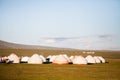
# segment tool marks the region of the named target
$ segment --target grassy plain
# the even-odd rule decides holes
[[[7,56],[11,54],[12,53],[14,53],[21,57],[22,56],[31,56],[35,53],[40,54],[46,57],[49,55],[63,54],[67,54],[68,56],[75,55],[81,55],[85,57],[85,56],[90,55],[88,54],[84,54],[83,51],[85,50],[46,50],[32,49],[0,49],[0,56]],[[90,54],[91,55],[96,56],[94,55],[101,56],[102,56],[106,58],[113,59],[113,58],[116,59],[120,59],[120,51],[95,51],[95,54]]]
[[[108,63],[102,64],[84,65],[75,65],[71,64],[67,65],[63,65],[47,64],[34,64],[36,65],[30,64],[6,64],[4,63],[0,64],[0,80],[120,80],[120,75],[119,77],[120,71],[120,52],[116,51],[97,51],[94,55],[99,55],[104,56]],[[6,56],[13,52],[20,56],[24,56],[26,55],[30,56],[35,53],[41,54],[45,56],[49,55],[50,54],[61,54],[61,53],[65,54],[65,53],[69,55],[81,55],[85,56],[89,54],[83,54],[82,51],[63,50],[19,50],[21,49],[15,50],[8,49],[2,50],[4,49],[0,50],[0,56]]]

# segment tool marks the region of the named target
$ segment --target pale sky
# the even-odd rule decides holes
[[[22,44],[36,45],[45,46],[61,47],[70,48],[82,49],[103,50],[120,50],[120,1],[118,0],[0,0],[0,40]]]

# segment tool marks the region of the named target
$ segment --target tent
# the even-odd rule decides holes
[[[41,57],[37,54],[33,54],[28,60],[28,64],[42,64],[43,63],[42,58],[39,58]]]
[[[96,63],[94,58],[90,55],[89,55],[85,58],[87,61],[87,63],[94,64],[92,63]]]
[[[94,56],[93,58],[94,58],[96,63],[101,63],[101,61],[98,56]]]
[[[46,62],[46,60],[44,56],[42,55],[40,55],[40,59],[41,58],[43,62]]]
[[[86,65],[87,63],[87,61],[84,57],[80,56],[75,56],[75,57],[72,62],[74,63],[72,64],[81,64]]]
[[[53,55],[52,57],[51,55],[50,62],[53,62],[57,56],[58,55]]]
[[[74,56],[70,56],[69,58],[73,63],[73,59],[76,57]]]
[[[65,54],[62,55],[69,61],[67,62],[71,62],[70,58]]]
[[[20,63],[20,58],[15,54],[13,53],[9,55],[8,58],[10,62],[15,63]]]
[[[21,62],[28,62],[29,57],[27,56],[25,56],[21,58]]]
[[[100,62],[105,63],[106,62],[104,58],[102,56],[98,56],[98,58],[102,61]]]
[[[47,62],[53,62],[54,58],[55,59],[57,55],[50,55],[46,58]]]
[[[53,61],[52,63],[55,64],[68,64],[68,60],[62,55],[60,55],[56,56],[56,57]]]
[[[1,62],[4,63],[8,60],[8,57],[4,56],[6,57],[3,57],[1,58]]]

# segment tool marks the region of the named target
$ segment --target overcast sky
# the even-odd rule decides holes
[[[51,46],[57,47],[74,48],[79,49],[110,50],[120,50],[120,1],[118,0],[0,0],[0,40],[17,43],[24,44],[36,45]]]

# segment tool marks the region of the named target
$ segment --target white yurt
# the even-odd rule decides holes
[[[75,56],[75,57],[72,62],[74,63],[72,64],[76,64],[87,65],[87,60],[82,56]]]
[[[91,64],[96,63],[94,58],[90,55],[89,55],[84,59],[86,59],[88,64],[90,63]]]
[[[58,55],[53,55],[52,57],[51,55],[50,62],[53,62],[57,56]]]
[[[21,62],[26,62],[24,63],[28,62],[29,57],[27,56],[25,56],[21,58]]]
[[[39,58],[41,57],[37,54],[33,54],[28,60],[28,64],[42,64],[43,63],[42,58]]]
[[[53,61],[52,63],[55,64],[68,64],[69,63],[67,59],[62,55],[60,55],[56,56],[56,57]]]
[[[40,59],[41,58],[43,62],[46,62],[46,60],[44,56],[42,55],[40,55]]]
[[[8,60],[8,57],[4,56],[6,57],[3,57],[1,58],[1,62],[4,63]]]
[[[101,63],[101,61],[98,56],[94,56],[93,58],[94,58],[96,63]]]
[[[15,63],[20,63],[20,58],[15,54],[13,53],[9,55],[8,58],[10,62]]]
[[[102,61],[100,62],[105,63],[106,62],[104,58],[102,56],[98,56],[98,58]]]
[[[73,63],[73,59],[76,57],[74,56],[70,56],[69,58]]]
[[[65,54],[62,55],[69,61],[67,62],[71,62],[70,58]]]

